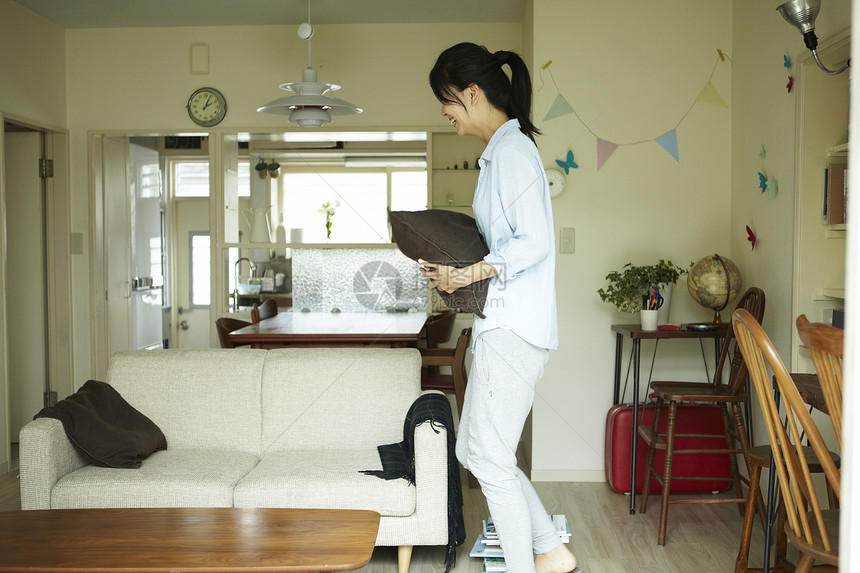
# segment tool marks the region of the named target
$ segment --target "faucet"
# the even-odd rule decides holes
[[[240,278],[239,270],[242,261],[247,261],[249,265],[251,276],[255,275],[256,265],[252,260],[246,257],[240,257],[236,262],[234,266],[234,272],[235,286],[233,300],[233,310],[238,312],[239,304],[239,291],[238,287]]]

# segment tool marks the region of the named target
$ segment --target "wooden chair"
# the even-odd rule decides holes
[[[447,366],[451,368],[451,374],[431,373],[428,368],[422,368],[421,383],[421,390],[438,390],[455,396],[459,417],[462,413],[467,379],[465,363],[465,357],[470,345],[472,328],[467,328],[462,330],[458,338],[455,348],[435,348],[419,349],[422,356],[422,366],[429,367]],[[467,471],[470,488],[479,488],[478,482],[471,473]]]
[[[424,333],[427,348],[435,348],[449,341],[453,332],[457,311],[450,309],[430,316],[425,324]]]
[[[455,395],[458,415],[462,414],[463,403],[467,381],[467,375],[465,365],[465,359],[471,339],[471,328],[466,328],[460,333],[455,348],[435,348],[419,349],[422,356],[422,366],[447,366],[451,368],[451,374],[430,373],[422,368],[421,385],[421,390],[436,390]]]
[[[802,441],[802,432],[812,448],[828,483],[838,499],[840,495],[840,479],[838,470],[821,437],[820,433],[788,372],[768,337],[756,319],[743,309],[735,310],[732,320],[737,339],[754,384],[762,412],[776,469],[786,517],[785,531],[790,541],[799,550],[801,557],[796,573],[808,573],[817,559],[833,566],[838,566],[838,531],[839,509],[822,510],[816,495]],[[786,410],[785,426],[780,418],[767,373],[768,365],[773,373]],[[748,502],[746,511],[748,518],[754,507]]]
[[[733,482],[736,494],[735,498],[682,499],[680,503],[738,503],[741,510],[746,501],[741,484],[747,480],[738,472],[737,454],[742,454],[751,474],[747,453],[750,448],[740,406],[748,401],[748,396],[743,391],[746,369],[742,356],[734,343],[734,332],[729,328],[724,339],[713,380],[709,383],[677,382],[655,382],[651,385],[657,399],[652,426],[640,425],[638,430],[648,447],[647,465],[642,487],[640,512],[646,512],[651,478],[662,484],[661,511],[658,532],[658,545],[665,545],[669,503],[679,503],[671,498],[671,483],[673,479],[706,479],[710,481],[729,479]],[[729,455],[732,478],[693,478],[686,476],[672,476],[673,456],[687,454],[709,454],[724,453]],[[712,403],[718,405],[722,414],[724,431],[720,434],[695,434],[685,433],[683,428],[676,428],[677,412],[678,405],[683,403]],[[738,303],[738,308],[744,308],[760,320],[764,313],[765,295],[761,289],[753,286],[744,293]],[[726,446],[720,447],[677,448],[675,438],[724,438]],[[657,449],[666,451],[662,474],[653,466]],[[661,414],[664,403],[668,403],[667,432],[663,434],[659,432]],[[726,360],[731,353],[731,359],[727,385],[723,383],[723,371]],[[728,415],[731,404],[732,416]]]
[[[800,315],[797,319],[796,324],[801,340],[809,351],[814,364],[830,418],[833,425],[840,450],[842,449],[842,397],[843,379],[842,358],[844,350],[844,330],[822,323],[810,323],[805,315]]]
[[[260,305],[254,304],[251,313],[251,319],[252,323],[257,323],[264,319],[277,315],[278,311],[277,300],[270,298],[261,303]]]
[[[441,345],[449,341],[453,332],[457,312],[454,310],[447,310],[440,313],[430,316],[425,324],[423,331],[423,338],[426,344],[426,348],[437,348]],[[434,375],[439,373],[439,366],[424,366],[422,371],[426,371]]]
[[[221,348],[234,348],[235,346],[228,336],[230,332],[252,324],[246,321],[238,319],[226,317],[222,317],[215,320],[216,329],[217,331]]]

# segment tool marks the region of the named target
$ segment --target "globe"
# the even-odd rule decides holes
[[[741,275],[736,265],[728,258],[716,254],[704,258],[697,262],[690,270],[687,277],[687,287],[692,297],[698,304],[715,311],[714,323],[721,323],[720,311],[726,308],[739,294],[741,286]]]

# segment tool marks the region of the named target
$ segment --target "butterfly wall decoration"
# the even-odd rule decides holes
[[[789,95],[792,91],[794,83],[794,77],[792,76],[788,76],[788,82],[786,86],[788,94],[789,92]]]
[[[574,155],[572,150],[568,150],[566,158],[564,161],[560,160],[556,160],[557,165],[565,170],[565,174],[569,174],[569,169],[574,168],[578,168],[578,164],[574,162]]]
[[[752,250],[754,251],[757,244],[757,238],[755,234],[750,227],[751,226],[746,226],[747,235],[747,239],[751,244]]]
[[[767,191],[768,183],[768,177],[761,172],[758,172],[759,182],[759,186],[761,190],[761,193],[765,193]]]

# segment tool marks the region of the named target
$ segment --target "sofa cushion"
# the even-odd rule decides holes
[[[431,209],[420,211],[397,211],[389,212],[393,240],[404,255],[416,261],[420,258],[430,263],[437,263],[462,268],[481,261],[490,252],[477,227],[475,219],[463,213],[439,209]],[[461,308],[474,313],[484,319],[483,311],[489,287],[489,279],[483,279],[449,293],[436,289],[440,296],[449,308]]]
[[[140,469],[130,470],[87,466],[62,477],[51,491],[51,509],[127,507],[231,507],[235,484],[258,463],[258,457],[246,452],[178,449],[171,449],[157,452],[144,461]]]
[[[420,393],[420,353],[414,349],[360,348],[270,349],[265,362],[262,386],[262,459],[274,451],[289,450],[328,450],[373,449],[380,444],[401,441],[406,412]]]
[[[222,349],[184,350],[171,349],[119,352],[111,358],[106,381],[119,391],[128,402],[158,425],[166,436],[170,449],[200,449],[235,450],[260,455],[260,383],[266,351]]]
[[[270,453],[246,476],[239,481],[234,492],[234,507],[277,507],[345,509],[364,509],[376,511],[383,516],[408,516],[414,513],[416,506],[416,488],[404,480],[387,480],[359,473],[363,469],[381,467],[376,448],[356,450],[299,451]]]

